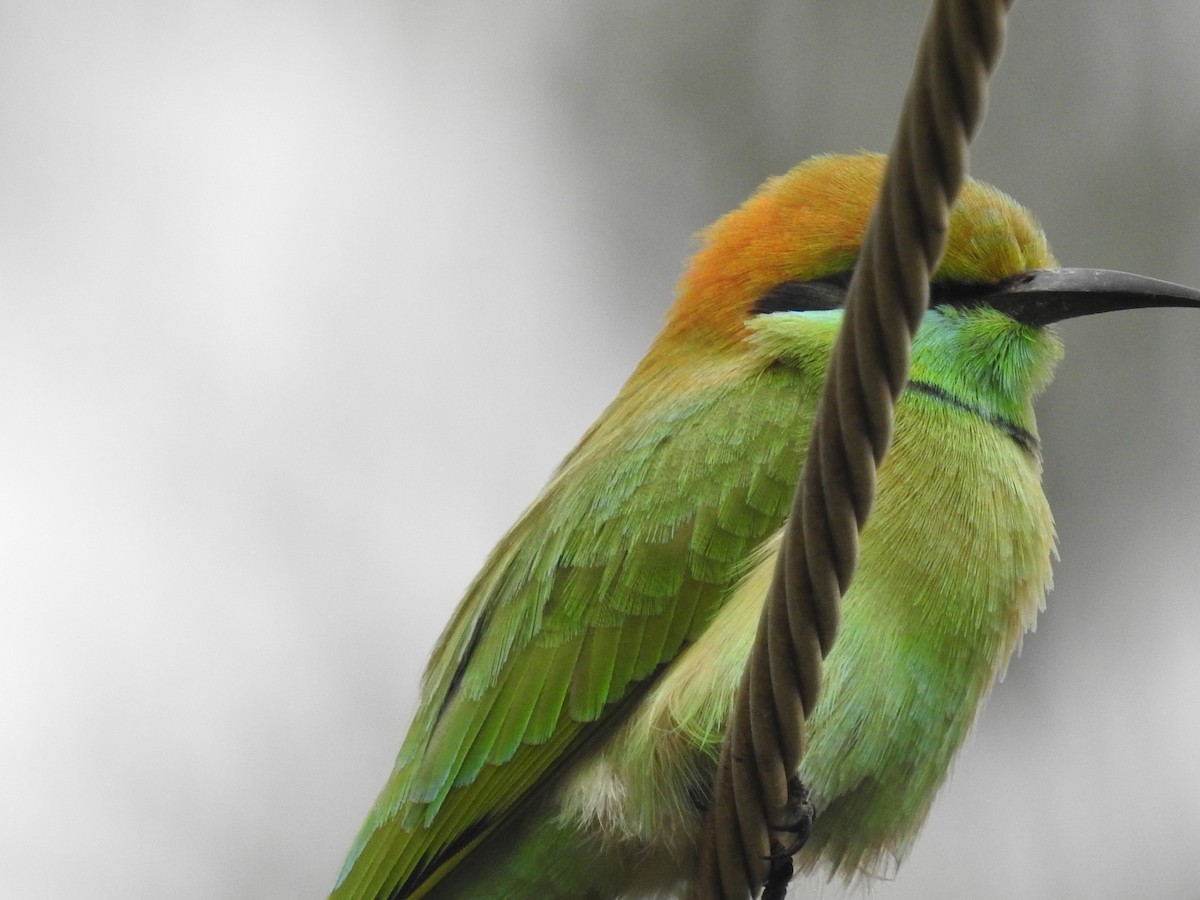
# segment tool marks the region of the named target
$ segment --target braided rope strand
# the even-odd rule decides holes
[[[788,780],[797,769],[805,747],[804,725],[819,696],[822,663],[838,631],[840,602],[857,564],[859,536],[874,500],[876,471],[891,440],[894,406],[907,380],[912,338],[927,308],[930,277],[944,249],[950,208],[964,177],[968,141],[983,114],[987,78],[999,57],[1009,0],[936,0],[926,25],[879,196],[849,289],[843,325],[833,352],[805,462],[780,548],[771,587],[727,730],[700,853],[699,899],[734,900],[756,895],[772,871],[771,849],[786,846],[790,836],[778,829],[788,821]],[[790,872],[790,860],[783,859],[784,879]]]

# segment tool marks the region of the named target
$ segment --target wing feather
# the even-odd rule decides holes
[[[639,694],[658,672],[704,629],[744,571],[755,549],[783,523],[816,399],[791,370],[776,366],[747,379],[745,372],[714,369],[686,382],[628,388],[560,468],[544,492],[495,550],[440,639],[423,684],[423,699],[392,774],[352,850],[334,896],[340,898],[421,897],[540,785],[572,760],[574,753]]]

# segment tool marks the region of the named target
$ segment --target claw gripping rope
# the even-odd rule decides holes
[[[700,852],[699,900],[744,900],[765,886],[764,899],[783,895],[791,875],[791,857],[782,851],[795,839],[784,827],[795,815],[797,796],[789,796],[789,786],[804,750],[804,722],[819,694],[822,661],[837,635],[840,598],[848,586],[858,557],[858,537],[874,499],[876,470],[890,442],[894,405],[906,383],[912,338],[928,305],[929,279],[944,250],[949,211],[963,180],[968,143],[982,115],[988,77],[1001,52],[1005,15],[1013,0],[935,0],[926,26],[879,195],[849,289],[843,325],[832,356],[813,431],[753,649],[742,679],[722,750]]]

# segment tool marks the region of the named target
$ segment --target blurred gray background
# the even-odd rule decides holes
[[[400,744],[430,644],[485,554],[630,371],[656,330],[696,230],[741,201],[764,178],[817,151],[887,148],[926,4],[701,0],[470,3],[134,0],[102,4],[4,1],[0,18],[0,897],[323,897]],[[1046,616],[992,699],[908,863],[874,898],[1184,898],[1200,896],[1200,608],[1200,353],[1200,315],[1161,310],[1065,324],[1068,358],[1040,407],[1048,490],[1057,515],[1062,559]],[[1035,208],[1064,264],[1110,266],[1200,285],[1200,7],[1193,2],[1018,3],[971,170]],[[840,897],[838,889],[810,885],[794,895]]]

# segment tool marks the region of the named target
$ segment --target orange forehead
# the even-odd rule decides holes
[[[721,218],[701,234],[703,244],[680,281],[676,301],[668,316],[667,335],[700,334],[737,341],[754,302],[780,281],[818,278],[849,270],[855,262],[882,177],[886,157],[865,153],[851,156],[819,156],[806,161],[783,176],[770,179],[738,209]],[[946,253],[935,277],[969,281],[995,281],[1022,271],[1054,264],[1041,231],[1028,212],[1003,193],[983,183],[968,179],[951,214]]]

